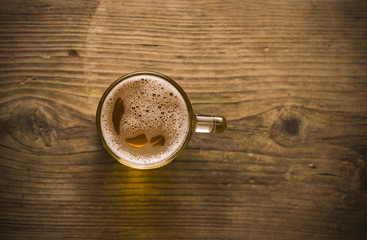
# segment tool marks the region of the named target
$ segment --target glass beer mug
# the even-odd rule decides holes
[[[142,71],[128,74],[118,79],[109,86],[101,98],[97,110],[96,120],[98,132],[103,145],[109,154],[121,163],[132,168],[143,169],[151,169],[160,167],[166,165],[178,156],[182,152],[189,142],[193,132],[208,133],[223,132],[226,128],[226,120],[223,116],[203,115],[195,114],[188,97],[181,87],[172,79],[162,74],[154,72]]]

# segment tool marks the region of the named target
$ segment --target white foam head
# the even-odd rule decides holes
[[[118,157],[134,165],[147,166],[157,165],[168,160],[181,148],[185,141],[189,132],[190,120],[188,108],[184,99],[178,90],[169,82],[157,76],[149,75],[136,75],[128,78],[117,84],[107,95],[101,109],[100,126],[103,137],[110,150]],[[124,112],[120,122],[120,133],[117,134],[112,120],[115,102],[119,98],[123,99]],[[126,140],[128,138],[133,138],[142,134],[145,135],[148,142],[142,147],[138,148],[130,145]],[[163,145],[152,145],[149,141],[154,137],[159,135],[163,136],[165,140]]]

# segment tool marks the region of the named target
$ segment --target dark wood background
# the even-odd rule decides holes
[[[177,0],[171,1],[127,0],[66,0],[62,1],[40,0],[1,0],[0,6],[0,239],[255,239],[367,239],[367,2],[360,0],[311,1],[283,0],[279,1],[241,0]],[[150,70],[163,73],[175,79],[187,92],[197,113],[225,115],[228,119],[228,130],[221,134],[195,134],[184,153],[172,163],[160,169],[147,171],[134,170],[120,164],[107,154],[101,145],[95,126],[95,113],[99,99],[106,88],[121,75],[138,70]]]

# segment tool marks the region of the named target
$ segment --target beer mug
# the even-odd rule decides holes
[[[109,86],[101,98],[97,109],[96,120],[98,133],[102,142],[103,146],[109,154],[121,163],[132,168],[143,169],[151,169],[161,167],[167,164],[177,157],[184,149],[187,145],[193,132],[208,133],[223,132],[226,128],[226,120],[223,116],[204,115],[194,114],[190,101],[183,89],[172,79],[160,73],[143,71],[128,74],[118,79]]]

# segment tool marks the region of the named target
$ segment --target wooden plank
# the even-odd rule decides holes
[[[149,1],[145,0],[131,1],[102,0],[98,1],[31,1],[2,1],[0,10],[0,239],[55,239],[60,238],[117,239],[365,239],[367,232],[366,152],[367,146],[367,20],[367,4],[363,1],[249,1]],[[151,70],[163,73],[175,79],[185,90],[192,101],[195,112],[222,115],[228,118],[228,131],[216,135],[194,134],[187,148],[179,158],[163,168],[147,171],[139,171],[122,166],[105,152],[100,143],[95,125],[95,112],[100,97],[109,84],[122,75],[137,70]]]

